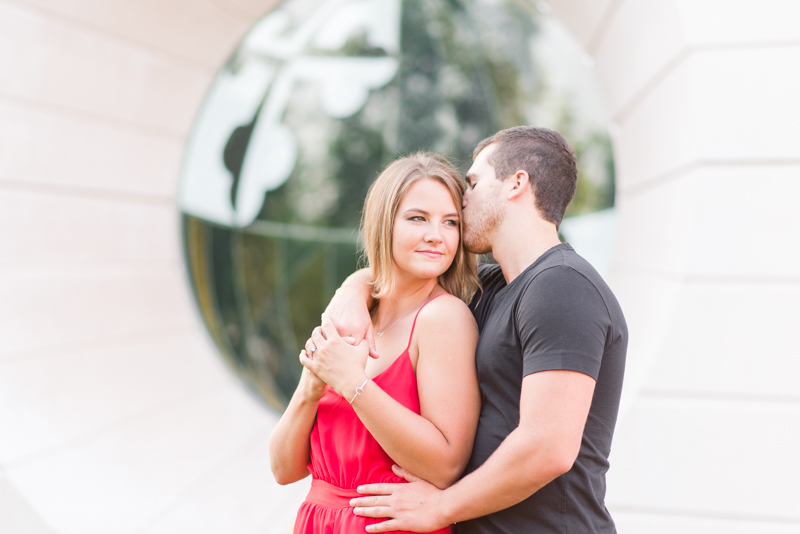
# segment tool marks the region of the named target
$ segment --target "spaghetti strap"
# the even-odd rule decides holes
[[[418,315],[426,305],[442,295],[450,295],[446,292],[443,292],[426,301],[420,308],[417,312],[414,318],[411,331],[406,349],[407,352],[410,347]]]

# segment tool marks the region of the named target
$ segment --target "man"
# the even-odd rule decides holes
[[[519,127],[504,130],[481,142],[474,151],[464,202],[464,244],[474,253],[492,253],[499,265],[482,265],[479,273],[484,290],[471,304],[480,330],[476,361],[482,397],[482,408],[472,456],[463,479],[444,491],[397,468],[410,484],[371,484],[357,489],[367,496],[350,501],[356,515],[391,519],[368,527],[369,533],[397,530],[429,532],[455,522],[458,534],[487,533],[615,533],[615,526],[604,504],[608,457],[618,410],[627,344],[627,326],[617,300],[598,273],[567,244],[560,243],[557,230],[578,183],[575,156],[560,133],[543,128]],[[340,332],[360,338],[372,333],[365,309],[364,275],[350,277],[334,298],[328,310]]]

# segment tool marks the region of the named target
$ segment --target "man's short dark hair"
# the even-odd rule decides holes
[[[495,171],[497,179],[502,180],[519,170],[525,170],[529,175],[535,197],[535,206],[539,211],[542,218],[555,224],[558,229],[568,205],[574,196],[577,184],[577,168],[575,154],[563,136],[556,131],[541,127],[519,126],[500,131],[480,142],[473,152],[473,159],[490,144],[496,144],[496,148],[489,160]]]

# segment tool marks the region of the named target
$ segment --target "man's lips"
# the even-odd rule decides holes
[[[433,250],[421,250],[416,252],[419,253],[427,257],[435,259],[441,258],[444,254],[445,253]]]

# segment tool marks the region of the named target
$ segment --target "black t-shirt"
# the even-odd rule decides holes
[[[597,381],[577,460],[571,470],[553,481],[523,501],[507,509],[456,525],[458,534],[493,533],[580,534],[607,534],[616,532],[614,523],[604,504],[605,478],[613,432],[618,412],[628,338],[626,322],[616,298],[598,273],[567,244],[560,244],[547,251],[508,285],[498,265],[481,265],[479,272],[484,291],[473,300],[472,308],[480,330],[480,336],[476,351],[476,362],[482,398],[482,407],[473,451],[466,474],[480,467],[519,423],[519,408],[522,380],[527,374],[551,370],[570,370],[587,374]]]

